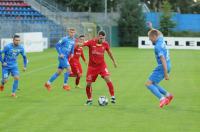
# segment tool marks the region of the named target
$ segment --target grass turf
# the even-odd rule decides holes
[[[200,119],[200,53],[199,51],[187,50],[171,50],[172,70],[169,81],[164,81],[160,84],[174,94],[175,98],[171,104],[163,109],[158,108],[159,101],[144,87],[144,84],[153,69],[156,65],[153,50],[141,50],[134,48],[112,48],[113,52],[118,64],[118,69],[113,68],[113,65],[106,54],[106,58],[111,75],[112,80],[115,87],[117,103],[114,105],[110,103],[105,107],[98,106],[97,100],[100,95],[105,95],[109,98],[108,90],[104,81],[99,77],[95,84],[93,86],[93,106],[84,106],[86,99],[85,88],[81,89],[71,88],[73,89],[69,92],[62,90],[63,80],[63,76],[59,77],[52,85],[53,89],[49,93],[43,86],[44,82],[54,73],[57,67],[57,55],[55,49],[49,49],[42,53],[28,53],[29,63],[28,69],[25,73],[21,72],[20,76],[21,78],[19,88],[21,89],[17,92],[18,98],[14,99],[10,97],[13,78],[10,78],[4,92],[0,93],[0,132],[62,132],[67,131],[96,132],[100,131],[113,132],[111,131],[119,132],[123,131],[132,132],[166,132],[170,131],[177,132],[196,132],[200,131],[199,123]],[[86,66],[83,63],[84,74],[80,84],[85,87]],[[69,78],[69,84],[74,88],[74,78]],[[19,63],[20,61],[19,67],[22,68],[22,61],[20,56]]]

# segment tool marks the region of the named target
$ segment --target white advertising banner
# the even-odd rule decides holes
[[[19,35],[21,40],[21,45],[22,43],[24,47],[26,52],[42,52],[43,50],[48,48],[48,38],[43,38],[43,36],[41,32],[32,32],[28,33],[17,33],[15,34]],[[12,43],[13,39],[12,41],[12,38],[2,38],[1,41],[1,49],[3,49],[3,47],[7,44]]]
[[[189,49],[200,50],[200,38],[198,37],[164,37],[164,39],[166,43],[168,48],[171,49]],[[148,37],[139,37],[138,44],[138,48],[143,49],[153,48],[153,45],[151,41],[150,41]]]

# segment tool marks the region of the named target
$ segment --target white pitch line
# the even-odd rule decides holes
[[[31,72],[26,72],[23,74],[22,73],[22,77],[24,75],[27,75],[37,72],[44,70],[47,68],[53,67],[54,66],[58,64],[54,64],[52,65],[51,65],[43,67],[36,69],[29,71]]]

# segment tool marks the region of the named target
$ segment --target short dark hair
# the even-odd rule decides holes
[[[99,35],[105,36],[106,35],[105,31],[102,30],[98,32],[98,36]]]
[[[79,35],[79,38],[84,37],[86,36],[84,35]]]
[[[15,34],[13,37],[13,39],[18,38],[20,38],[20,36]]]

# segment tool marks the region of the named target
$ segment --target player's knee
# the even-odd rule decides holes
[[[15,80],[19,80],[20,79],[19,76],[15,76],[14,79]]]
[[[150,86],[152,83],[149,81],[148,80],[145,84],[146,87]]]
[[[80,78],[82,75],[83,74],[79,74],[76,76]]]
[[[8,79],[3,79],[3,82],[4,84],[8,82]]]
[[[62,70],[58,70],[57,72],[58,76],[62,73]]]
[[[66,72],[71,72],[71,68],[70,67],[66,69]]]
[[[107,82],[111,82],[111,80],[109,76],[105,76],[107,77],[104,77],[104,80]]]
[[[87,83],[87,86],[85,87],[90,88],[91,87],[91,83]]]

